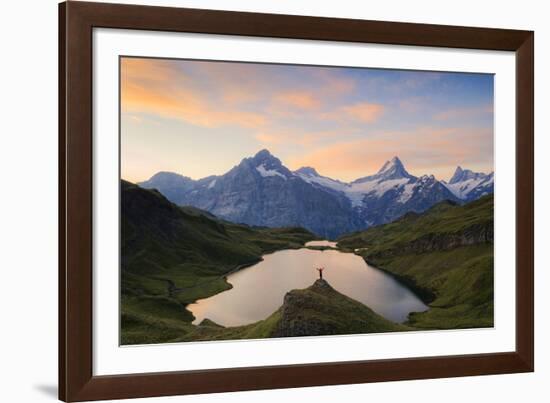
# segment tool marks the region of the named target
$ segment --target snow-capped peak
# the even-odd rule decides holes
[[[455,171],[455,172],[449,181],[449,184],[452,184],[472,179],[478,179],[486,176],[486,174],[482,173],[474,172],[468,169],[463,169],[459,166],[458,165]]]
[[[348,184],[337,180],[322,176],[312,167],[303,167],[293,172],[293,174],[308,183],[313,184],[319,185],[325,188],[328,188],[333,190],[345,192],[349,188]]]
[[[448,183],[442,182],[457,198],[464,200],[472,200],[485,194],[492,193],[494,188],[494,173],[487,174],[479,172],[474,172],[468,169],[462,169],[459,165]]]
[[[278,158],[274,156],[266,149],[262,149],[251,158],[249,159],[252,163],[254,167],[256,167],[263,164],[264,165],[271,168],[277,166],[277,167],[282,166],[281,162]]]
[[[305,166],[307,167],[302,167],[295,171],[294,172],[295,174],[308,176],[309,177],[318,177],[320,176],[316,170],[312,167],[309,167]]]
[[[385,162],[383,166],[381,168],[377,173],[377,174],[381,174],[389,171],[393,169],[400,169],[404,170],[404,166],[400,160],[397,156],[395,156],[390,160]]]
[[[406,170],[403,164],[399,158],[396,156],[390,160],[385,162],[383,165],[375,175],[367,176],[356,180],[351,184],[373,181],[393,180],[400,179],[415,179],[415,177],[409,174]]]
[[[287,169],[278,158],[272,155],[266,148],[257,153],[252,157],[246,158],[236,167],[234,172],[238,172],[241,170],[253,170],[259,173],[263,177],[280,177],[287,180],[293,176],[292,172]]]
[[[272,157],[270,158],[275,158],[270,152],[268,149],[262,149],[255,154],[253,158],[256,159],[262,159]]]
[[[453,175],[449,181],[449,183],[454,183],[459,180],[459,179],[462,175],[463,171],[461,167],[459,166],[458,165]]]

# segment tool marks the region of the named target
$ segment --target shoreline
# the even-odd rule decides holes
[[[365,264],[371,268],[382,272],[386,274],[418,298],[425,306],[422,311],[412,311],[407,313],[407,317],[402,321],[398,322],[388,319],[394,323],[401,324],[406,324],[409,320],[409,316],[413,313],[424,312],[431,309],[430,303],[435,299],[435,295],[430,291],[416,285],[414,280],[398,275],[376,265],[366,259],[353,250],[347,249],[341,249],[337,247],[322,245],[318,245],[310,246],[303,245],[299,246],[270,251],[264,254],[260,258],[236,266],[232,269],[221,276],[229,286],[229,288],[204,298],[198,299],[186,305],[187,309],[190,305],[197,304],[233,288],[233,285],[227,280],[230,275],[257,264],[265,260],[264,257],[278,252],[296,250],[303,250],[305,249],[320,252],[327,250],[333,250],[342,253],[348,253],[360,257]],[[194,324],[196,317],[191,323],[197,327],[199,323]],[[192,310],[187,310],[192,313]],[[265,318],[259,319],[264,320]]]
[[[264,260],[264,256],[286,250],[296,250],[306,248],[304,244],[311,241],[307,241],[302,245],[295,247],[286,247],[283,249],[277,249],[265,251],[263,254],[256,259],[245,263],[238,264],[228,271],[222,274],[214,280],[210,280],[200,284],[205,284],[219,279],[223,279],[229,287],[229,288],[203,298],[198,299],[190,303],[184,304],[184,309],[191,313],[194,318],[190,323],[194,326],[199,326],[192,323],[196,320],[196,319],[190,310],[186,309],[190,305],[195,304],[202,300],[207,299],[233,288],[233,286],[227,279],[230,275],[255,265]],[[187,289],[191,289],[197,286],[182,288],[176,288],[172,280],[166,279],[161,279],[168,282],[168,290],[170,297],[174,293],[178,293]]]
[[[429,289],[418,285],[414,279],[408,276],[400,275],[382,267],[369,260],[361,255],[355,253],[356,255],[361,257],[368,265],[381,271],[387,274],[393,278],[401,284],[410,290],[426,305],[431,308],[431,304],[437,297],[435,293]]]

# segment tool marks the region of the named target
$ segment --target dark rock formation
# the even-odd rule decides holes
[[[281,317],[272,337],[285,337],[346,334],[381,332],[408,330],[405,326],[393,323],[380,316],[366,306],[340,293],[331,287],[326,280],[318,279],[313,285],[306,289],[289,291],[285,296],[283,305],[280,309]]]

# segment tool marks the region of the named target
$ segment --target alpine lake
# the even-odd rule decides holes
[[[353,253],[340,251],[336,247],[336,242],[326,241],[313,241],[306,243],[305,248],[284,250],[264,255],[263,260],[254,265],[227,275],[227,280],[233,288],[187,306],[196,318],[193,323],[198,324],[206,318],[224,326],[238,326],[253,323],[266,318],[282,305],[285,294],[291,290],[306,288],[313,284],[320,274],[316,268],[324,268],[322,275],[337,291],[366,305],[380,315],[394,322],[401,323],[406,321],[409,313],[426,311],[429,307],[407,287],[385,272],[370,266],[359,256]]]

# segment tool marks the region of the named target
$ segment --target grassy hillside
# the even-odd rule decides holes
[[[230,288],[224,276],[232,271],[258,262],[263,254],[280,249],[297,248],[316,237],[306,230],[299,228],[253,228],[221,221],[209,214],[194,208],[176,206],[155,190],[146,190],[122,180],[121,187],[121,270],[122,344],[155,343],[174,339],[195,329],[190,323],[194,319],[191,313],[185,310],[186,305],[198,299],[210,296]]]
[[[411,330],[410,327],[394,323],[382,317],[363,304],[344,295],[335,290],[324,280],[317,280],[312,286],[301,290],[292,290],[285,295],[283,305],[275,312],[266,319],[247,326],[224,328],[206,319],[193,331],[178,339],[177,341],[243,339],[275,337],[288,337],[389,332]]]
[[[468,204],[461,206],[446,202],[436,205],[423,214],[408,214],[395,222],[343,237],[338,242],[339,247],[354,251],[365,259],[368,263],[392,274],[415,290],[423,300],[432,307],[427,312],[411,314],[408,324],[417,328],[434,329],[484,327],[493,327],[493,196],[489,195]]]

